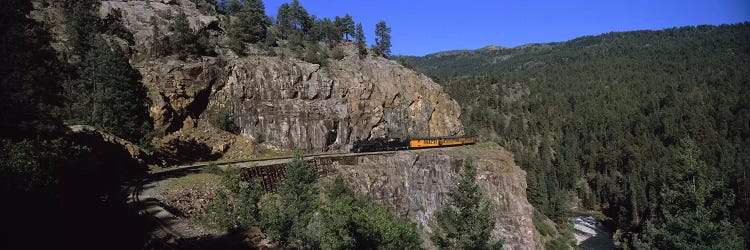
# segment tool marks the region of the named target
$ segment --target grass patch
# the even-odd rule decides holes
[[[213,173],[206,173],[202,172],[202,173],[191,174],[183,176],[173,179],[166,183],[166,187],[170,189],[180,189],[188,187],[203,186],[211,185],[214,186],[218,186],[221,182],[221,176]]]
[[[253,160],[260,160],[269,159],[280,158],[291,157],[293,156],[293,152],[289,151],[268,151],[266,152],[261,152],[260,154],[256,155],[251,158]]]

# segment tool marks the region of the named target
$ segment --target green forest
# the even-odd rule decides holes
[[[655,31],[621,32],[582,37],[565,42],[527,45],[514,48],[486,47],[478,50],[442,52],[421,57],[399,57],[398,61],[430,76],[444,88],[462,106],[462,119],[468,131],[488,141],[494,141],[514,152],[516,163],[527,172],[527,197],[535,208],[558,223],[567,223],[570,216],[589,210],[600,211],[609,218],[607,225],[616,231],[614,240],[626,248],[691,249],[743,249],[748,246],[748,224],[750,217],[750,22],[731,25],[684,27]]]

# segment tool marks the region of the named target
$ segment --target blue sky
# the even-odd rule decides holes
[[[363,24],[369,44],[374,43],[374,24],[384,19],[392,30],[392,54],[413,55],[423,55],[440,51],[460,49],[475,49],[489,45],[512,47],[524,44],[563,41],[586,35],[595,35],[612,31],[625,31],[649,29],[661,29],[681,26],[705,24],[726,24],[750,21],[750,0],[650,0],[547,1],[527,0],[523,1],[481,0],[474,1],[410,0],[299,0],[309,13],[321,17],[342,16],[347,13]],[[279,5],[292,0],[264,0],[268,15],[275,16]]]

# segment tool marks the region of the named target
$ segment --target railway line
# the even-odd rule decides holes
[[[285,157],[281,157],[258,159],[244,160],[224,162],[204,162],[184,165],[152,171],[150,174],[155,175],[163,175],[183,171],[198,171],[210,165],[219,166],[230,166],[242,168],[280,164],[291,162],[293,158],[292,156],[287,156]],[[319,158],[332,157],[345,157],[352,156],[375,155],[389,154],[396,153],[393,151],[379,151],[375,152],[351,153],[350,152],[328,153],[311,154],[303,156],[305,160],[311,160]]]

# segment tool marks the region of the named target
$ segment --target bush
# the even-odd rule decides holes
[[[232,114],[227,112],[221,112],[211,121],[212,125],[217,128],[234,134],[239,134],[240,130],[239,126],[235,125],[234,118]]]
[[[258,132],[255,135],[255,142],[259,144],[264,142],[266,141],[265,137],[262,133]]]
[[[284,182],[278,193],[278,196],[270,197],[265,204],[261,213],[263,220],[263,225],[270,240],[279,240],[283,244],[288,246],[302,248],[309,248],[316,240],[314,235],[317,230],[309,227],[315,213],[320,208],[317,174],[314,167],[311,166],[304,160],[302,152],[297,151],[294,156],[293,161],[286,166]]]
[[[225,229],[249,229],[250,227],[258,225],[259,212],[258,203],[263,195],[264,191],[262,186],[258,180],[250,183],[241,180],[240,174],[236,171],[230,171],[222,176],[222,184],[223,188],[217,191],[216,198],[207,209],[206,213],[209,219],[218,226]]]
[[[415,70],[413,66],[406,58],[402,57],[398,57],[397,60],[398,63],[403,66],[409,69]]]
[[[305,51],[304,56],[302,59],[306,62],[320,65],[322,67],[328,66],[328,56],[325,50],[321,49],[317,42],[313,42],[311,43],[306,43],[304,51]]]
[[[492,205],[487,197],[485,192],[476,180],[477,170],[471,159],[467,158],[464,162],[464,166],[457,183],[456,189],[451,192],[449,202],[436,210],[434,216],[432,225],[433,233],[430,238],[438,249],[502,249],[503,240],[495,240],[491,238],[491,233],[495,226],[495,216],[492,212]]]
[[[331,55],[331,58],[335,60],[340,60],[344,58],[345,57],[345,53],[344,53],[343,49],[339,48],[335,48],[337,49],[334,49]]]
[[[322,223],[320,241],[320,247],[324,249],[363,249],[367,248],[388,249],[422,249],[422,241],[416,225],[405,219],[397,217],[389,206],[381,204],[376,204],[365,198],[357,195],[345,184],[339,176],[327,189],[330,202],[321,209],[321,219]]]

